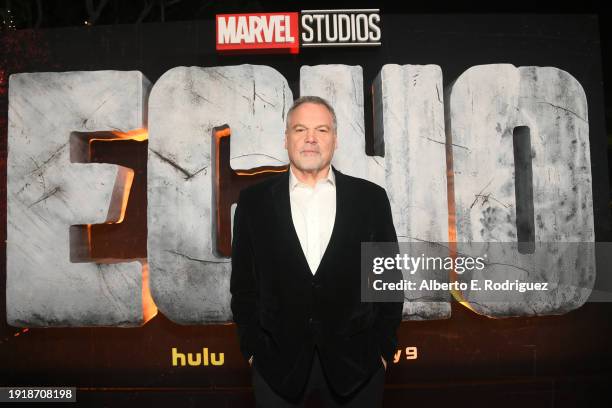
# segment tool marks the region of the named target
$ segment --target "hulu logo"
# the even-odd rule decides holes
[[[176,348],[172,347],[172,366],[183,366],[187,365],[192,366],[201,366],[199,365],[207,366],[209,365],[220,366],[224,364],[224,353],[209,353],[208,348],[204,347],[201,353],[185,353],[188,354],[178,352]]]

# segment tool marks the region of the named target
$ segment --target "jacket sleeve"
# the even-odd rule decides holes
[[[397,331],[402,319],[402,315],[404,296],[403,291],[396,291],[391,297],[395,301],[377,302],[374,303],[375,317],[374,328],[383,359],[389,363],[392,359],[398,346]],[[389,200],[385,190],[380,188],[380,198],[377,207],[380,209],[374,221],[374,242],[384,242],[395,243],[394,250],[397,254],[399,250],[397,237],[393,222]],[[401,270],[395,269],[384,272],[391,275],[385,278],[390,281],[399,281],[403,278]]]
[[[254,256],[249,228],[248,210],[241,192],[234,215],[234,221],[232,241],[230,290],[231,296],[231,309],[237,328],[241,352],[247,361],[254,353],[255,343],[259,332],[258,305],[258,285],[254,267]]]

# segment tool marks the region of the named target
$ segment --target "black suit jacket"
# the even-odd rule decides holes
[[[292,221],[289,193],[289,173],[285,172],[241,191],[235,214],[232,246],[231,307],[238,331],[241,351],[247,360],[252,354],[257,370],[275,391],[289,399],[296,398],[305,385],[316,345],[325,372],[333,389],[342,396],[351,393],[382,365],[381,356],[390,364],[397,345],[396,331],[401,321],[403,292],[391,303],[363,303],[360,299],[360,260],[361,242],[398,242],[385,189],[372,182],[342,174],[333,167],[336,183],[336,216],[330,240],[320,264],[314,276],[310,270]]]

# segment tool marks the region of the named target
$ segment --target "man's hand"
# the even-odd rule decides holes
[[[383,357],[381,355],[381,359],[385,370],[386,372],[387,367],[387,363]]]
[[[251,356],[248,361],[250,367],[251,365],[252,367],[253,356]],[[385,366],[386,368],[386,365]]]

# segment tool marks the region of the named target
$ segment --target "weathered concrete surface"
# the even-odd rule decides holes
[[[15,74],[10,77],[9,96],[7,219],[7,321],[14,326],[134,326],[142,323],[141,283],[142,271],[140,262],[122,262],[111,264],[71,263],[71,250],[76,251],[77,241],[70,239],[70,225],[117,221],[116,206],[110,201],[122,198],[123,186],[133,171],[117,165],[71,162],[71,150],[75,151],[78,138],[71,139],[71,132],[105,131],[112,130],[127,131],[145,126],[145,106],[150,83],[140,72],[95,71],[90,72],[38,73]]]
[[[363,75],[361,66],[333,65],[302,66],[300,70],[300,96],[313,95],[323,97],[333,106],[336,113],[338,125],[338,145],[333,157],[332,164],[346,174],[372,181],[384,187],[384,168],[380,157],[366,156],[366,150],[364,114]]]
[[[456,214],[457,241],[467,244],[457,246],[460,252],[470,253],[470,242],[497,242],[514,243],[518,242],[517,215],[517,185],[515,176],[530,170],[528,165],[515,166],[513,131],[518,126],[528,126],[531,141],[525,156],[531,158],[533,201],[533,220],[532,224],[535,253],[520,254],[516,245],[499,246],[489,256],[489,266],[481,272],[463,275],[461,280],[476,279],[537,281],[549,282],[550,290],[543,292],[525,292],[509,291],[504,294],[472,291],[462,294],[477,312],[497,317],[522,315],[560,314],[581,306],[589,296],[595,279],[595,265],[592,245],[565,245],[563,250],[548,242],[594,242],[594,235],[587,99],[579,82],[568,73],[552,67],[517,67],[507,64],[474,66],[462,74],[448,89],[450,108],[447,126],[452,144]]]
[[[212,131],[216,127],[227,123],[231,128],[231,164],[234,169],[246,169],[266,165],[278,166],[288,162],[283,140],[285,115],[294,98],[284,77],[274,69],[266,66],[242,65],[217,68],[179,67],[169,70],[156,83],[152,91],[149,105],[150,113],[148,169],[148,257],[150,268],[152,294],[159,309],[173,321],[186,324],[195,324],[232,321],[229,300],[230,259],[215,256],[213,235],[215,211],[213,207],[211,159]]]
[[[441,68],[436,65],[400,65],[390,64],[384,66],[375,80],[373,89],[374,111],[374,135],[375,151],[385,158],[375,158],[384,165],[384,182],[391,204],[395,227],[400,242],[448,242],[448,219],[443,90]],[[415,291],[405,292],[406,300],[404,304],[404,320],[442,319],[450,317],[450,293],[446,291]],[[447,283],[448,275],[436,276],[419,276],[428,279],[434,278]],[[416,301],[425,297],[428,301]],[[405,276],[409,281],[415,277]]]

